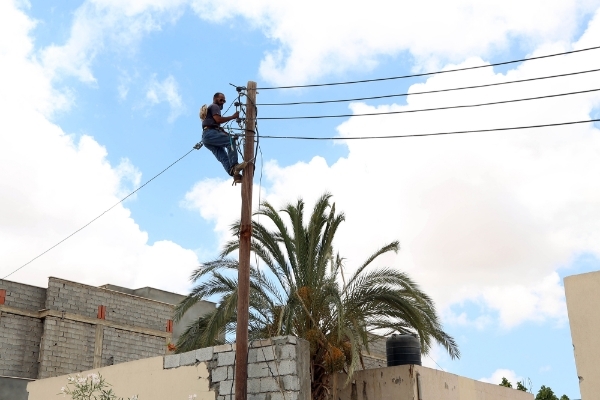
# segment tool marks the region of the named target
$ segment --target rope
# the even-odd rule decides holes
[[[5,279],[44,255],[64,242],[100,218],[144,187],[184,158],[192,152],[201,148],[204,145],[199,141],[192,149],[175,161],[133,191],[116,203],[104,211],[96,217],[63,239],[18,268],[1,278]]]

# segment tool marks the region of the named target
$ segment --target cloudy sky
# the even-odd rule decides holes
[[[600,46],[600,0],[557,1],[482,1],[469,0],[404,2],[380,0],[356,5],[343,1],[203,0],[72,0],[59,2],[7,0],[0,3],[0,274],[4,277],[82,226],[184,154],[201,138],[198,108],[222,90],[230,103],[235,97],[234,87],[254,79],[260,87],[369,79],[473,66]],[[600,123],[561,127],[399,139],[329,141],[262,140],[256,172],[256,194],[278,206],[302,196],[310,204],[326,190],[332,193],[338,208],[347,215],[336,243],[350,271],[378,246],[399,239],[401,252],[379,262],[407,271],[434,297],[447,330],[457,338],[464,357],[454,362],[437,349],[425,364],[496,384],[503,375],[513,381],[530,378],[535,392],[542,384],[575,398],[579,395],[562,283],[563,276],[600,269]],[[228,226],[239,216],[240,193],[206,149],[196,150],[134,196],[64,243],[7,278],[44,287],[50,275],[97,285],[111,283],[130,287],[153,286],[186,294],[188,276],[195,265],[215,257],[228,234]],[[261,90],[257,101],[264,103],[323,100],[410,93],[407,97],[313,106],[259,106],[259,117],[374,113],[482,103],[600,89],[600,72],[460,91],[417,95],[418,92],[527,79],[600,68],[600,49],[563,56],[453,73],[375,83],[286,90]],[[388,136],[559,123],[600,118],[600,92],[593,92],[484,107],[364,117],[285,121],[259,120],[260,134],[332,137]]]

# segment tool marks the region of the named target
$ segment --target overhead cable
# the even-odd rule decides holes
[[[346,137],[317,137],[295,136],[274,136],[262,135],[261,138],[274,139],[286,139],[309,140],[360,140],[383,139],[394,139],[414,137],[450,135],[456,134],[475,133],[516,130],[563,126],[588,123],[600,122],[600,119],[591,119],[587,120],[566,122],[547,124],[533,125],[527,126],[509,127],[482,129],[457,131],[439,132],[434,133],[416,134],[401,135],[379,136]]]
[[[496,63],[467,67],[423,73],[390,77],[340,82],[315,84],[269,87],[256,88],[259,90],[266,90],[283,89],[298,88],[315,87],[332,86],[375,82],[410,78],[428,76],[440,74],[484,68],[505,65],[522,62],[566,55],[593,50],[600,49],[600,46],[596,46],[587,48],[540,56],[531,57]]]
[[[157,174],[148,180],[130,193],[119,201],[104,211],[96,217],[58,242],[29,261],[3,277],[2,279],[5,279],[30,264],[37,259],[41,257],[67,240],[103,216],[111,210],[123,202],[169,169],[192,152],[201,148],[203,144],[200,142],[194,146],[191,150],[172,163]]]
[[[261,103],[256,105],[263,106],[280,106],[297,105],[320,104],[346,102],[381,99],[388,98],[412,96],[417,95],[426,94],[447,92],[463,90],[490,87],[518,83],[549,79],[596,72],[600,71],[600,68],[590,70],[561,74],[540,77],[523,79],[510,81],[485,84],[454,88],[417,92],[395,94],[345,99],[332,100],[312,101],[289,102],[281,103]]]
[[[449,106],[421,109],[394,111],[357,114],[344,114],[328,115],[306,116],[274,117],[261,117],[256,119],[261,120],[284,120],[307,119],[341,118],[352,117],[374,116],[381,115],[400,114],[422,112],[445,110],[452,109],[469,108],[511,103],[535,100],[559,97],[600,91],[600,88],[594,89],[549,95],[501,101],[464,105]]]

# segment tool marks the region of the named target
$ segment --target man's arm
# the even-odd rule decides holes
[[[239,116],[239,112],[236,111],[234,114],[228,117],[223,117],[219,115],[213,115],[213,119],[214,119],[216,123],[221,124],[238,118]]]

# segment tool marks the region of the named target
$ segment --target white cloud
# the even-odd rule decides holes
[[[65,105],[64,97],[56,93],[51,82],[51,76],[32,54],[33,46],[29,32],[35,24],[12,2],[2,1],[0,5],[0,85],[3,89],[0,99],[0,160],[0,231],[0,273],[4,276],[79,228],[118,201],[123,192],[139,183],[142,174],[126,159],[116,167],[111,166],[107,160],[106,149],[89,136],[83,136],[78,140],[68,135],[45,117]],[[148,243],[148,236],[133,220],[128,209],[119,205],[68,241],[13,275],[9,279],[45,286],[49,274],[95,285],[110,283],[132,287],[149,285],[184,293],[189,272],[199,263],[194,252],[169,241]]]
[[[41,53],[41,60],[48,74],[57,80],[64,75],[75,76],[83,82],[94,84],[96,80],[92,71],[92,65],[97,55],[103,51],[107,50],[126,53],[135,53],[139,42],[144,35],[156,30],[160,30],[163,24],[175,22],[183,11],[182,6],[187,2],[182,0],[140,0],[134,1],[90,0],[83,3],[74,13],[70,36],[66,43],[62,45],[52,45],[44,49]]]
[[[168,103],[170,107],[170,113],[168,119],[169,122],[173,122],[185,109],[180,95],[178,91],[178,85],[174,77],[170,75],[161,82],[156,79],[156,75],[153,75],[146,93],[146,99],[150,104],[155,105],[164,102]]]
[[[513,386],[513,388],[517,388],[516,387],[517,382],[522,382],[523,378],[517,375],[513,370],[503,369],[498,369],[492,373],[492,375],[488,378],[484,378],[478,379],[483,382],[494,384],[499,384],[502,382],[502,378],[505,377]]]
[[[600,4],[597,0],[550,2],[539,0],[522,1],[514,0],[481,1],[473,0],[399,2],[388,0],[377,0],[367,3],[311,0],[288,2],[264,0],[222,0],[217,2],[206,0],[192,0],[192,6],[201,17],[209,21],[220,21],[242,16],[276,43],[276,49],[266,53],[259,69],[263,78],[277,84],[295,84],[315,81],[327,75],[333,76],[352,70],[362,71],[374,68],[382,57],[394,56],[406,51],[415,58],[419,67],[434,68],[441,61],[460,61],[471,55],[488,55],[495,52],[508,50],[512,39],[519,39],[519,45],[525,50],[533,49],[541,43],[570,41],[577,30],[579,23]]]
[[[325,191],[333,193],[338,208],[346,213],[347,221],[339,232],[337,244],[349,267],[356,266],[375,249],[395,239],[400,239],[402,249],[398,256],[389,256],[381,261],[408,271],[436,300],[442,312],[454,304],[472,301],[484,304],[489,315],[499,315],[500,326],[509,329],[525,321],[566,320],[563,290],[556,270],[567,265],[582,251],[600,255],[600,189],[597,178],[600,174],[600,131],[589,125],[574,125],[569,127],[387,140],[347,141],[348,155],[329,166],[322,157],[316,156],[309,162],[283,166],[274,161],[267,163],[265,170],[266,199],[277,206],[303,196],[309,204]],[[589,112],[600,105],[600,95],[596,93],[470,109],[372,117],[352,117],[337,128],[341,137],[409,134],[530,125],[589,119]],[[600,73],[467,91],[407,97],[407,104],[374,107],[359,103],[350,105],[354,113],[396,111],[488,101],[513,99],[594,88]],[[434,76],[409,90],[420,91],[512,80],[596,68],[597,52],[584,52],[566,57],[527,62],[503,74],[487,69]],[[595,46],[600,33],[600,13],[596,14],[583,37],[573,44],[543,44],[534,54]],[[208,189],[189,193],[187,198],[201,205],[220,201],[221,195]],[[215,210],[210,217],[218,227],[227,226],[232,220],[231,213]],[[455,66],[479,65],[484,60],[473,57]],[[484,328],[490,316],[484,316],[477,324]],[[459,315],[456,323],[475,323]],[[263,133],[269,130],[263,122]]]

